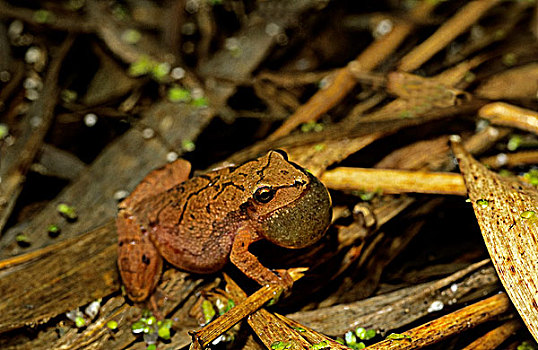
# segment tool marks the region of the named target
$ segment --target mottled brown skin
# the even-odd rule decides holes
[[[278,245],[289,248],[301,248],[312,244],[323,236],[331,220],[331,201],[327,190],[319,180],[294,163],[288,161],[283,152],[271,151],[266,155],[236,167],[224,168],[186,180],[190,168],[185,161],[174,162],[166,167],[150,173],[146,178],[120,206],[117,221],[119,244],[118,264],[123,281],[132,300],[141,301],[148,297],[155,287],[161,275],[163,258],[173,265],[184,270],[197,273],[212,273],[221,269],[229,260],[249,277],[261,284],[275,283],[290,288],[292,280],[285,270],[276,274],[264,266],[248,250],[250,244],[264,238]]]

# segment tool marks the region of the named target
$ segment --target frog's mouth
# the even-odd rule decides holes
[[[262,221],[262,230],[261,234],[268,240],[280,246],[288,248],[302,248],[311,245],[320,239],[326,231],[331,221],[332,215],[331,199],[328,191],[324,185],[315,177],[311,174],[305,171],[310,181],[303,192],[304,194],[284,207],[275,210],[265,217]]]

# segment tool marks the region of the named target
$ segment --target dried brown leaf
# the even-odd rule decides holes
[[[458,161],[482,234],[492,260],[502,282],[510,298],[533,336],[538,340],[538,237],[537,233],[538,223],[533,214],[538,208],[538,191],[533,187],[522,184],[514,180],[504,178],[488,170],[482,165],[471,157],[463,147],[457,142],[452,142],[452,149]]]

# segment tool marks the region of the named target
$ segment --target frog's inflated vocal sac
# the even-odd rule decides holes
[[[318,179],[297,165],[287,160],[285,153],[280,151],[271,151],[266,155],[236,167],[223,168],[186,180],[190,169],[188,162],[179,160],[149,174],[120,206],[116,222],[119,236],[119,251],[118,262],[120,273],[130,298],[135,301],[142,301],[151,294],[161,275],[163,258],[178,268],[194,273],[213,273],[222,268],[229,260],[246,275],[262,285],[273,282],[287,288],[293,283],[288,273],[281,269],[278,275],[265,267],[248,250],[249,244],[261,239],[266,239],[280,246],[288,248],[302,248],[312,244],[323,236],[331,220],[331,201],[328,191]]]

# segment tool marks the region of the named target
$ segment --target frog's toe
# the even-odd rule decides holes
[[[288,270],[284,269],[279,269],[275,271],[278,277],[278,279],[276,283],[277,284],[286,290],[290,290],[293,285],[294,281],[290,274],[289,274]]]

